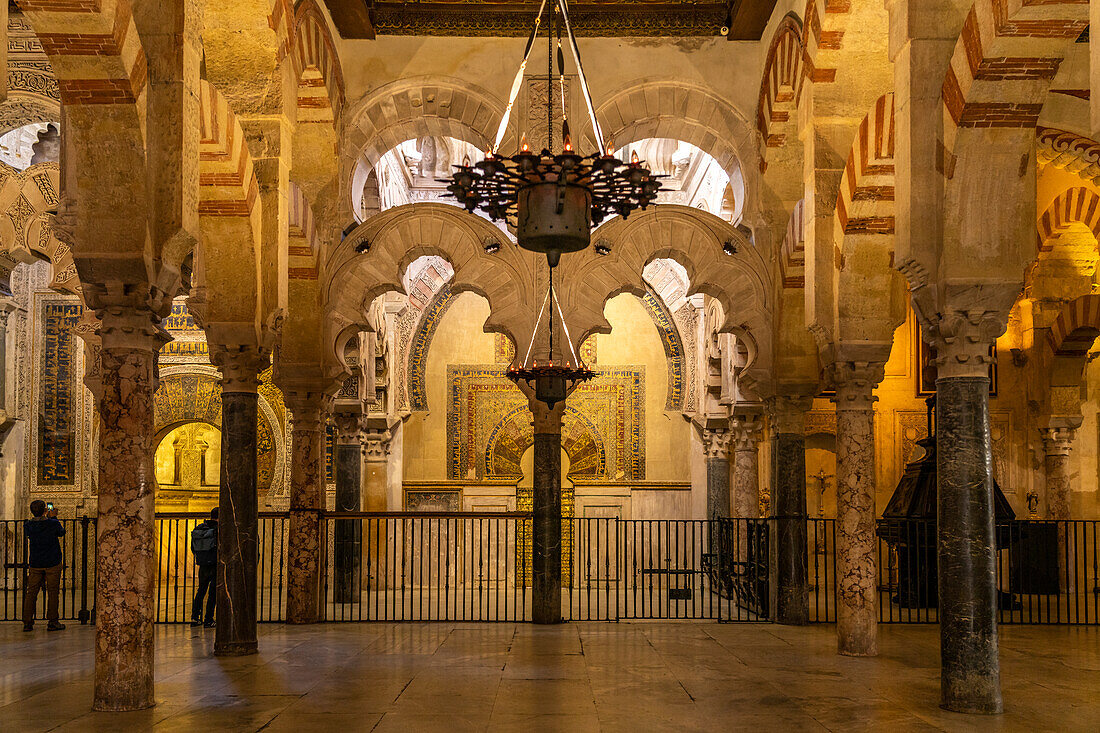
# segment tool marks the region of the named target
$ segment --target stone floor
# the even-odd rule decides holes
[[[695,730],[798,731],[1100,731],[1100,628],[1012,627],[1002,628],[1002,665],[1006,714],[992,718],[950,714],[938,709],[938,631],[932,626],[883,627],[879,658],[847,659],[834,654],[833,628],[740,624],[571,624],[558,626],[442,624],[355,624],[306,627],[262,626],[259,656],[224,659],[212,658],[213,631],[163,625],[157,629],[157,708],[125,714],[90,713],[93,629],[71,625],[66,632],[23,634],[18,624],[0,624],[0,731],[251,731],[307,733],[321,731],[605,731]]]

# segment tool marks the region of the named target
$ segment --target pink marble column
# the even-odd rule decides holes
[[[760,509],[759,482],[759,442],[762,436],[762,421],[758,415],[750,416],[738,415],[731,418],[731,430],[733,441],[733,460],[731,490],[732,516],[736,518],[758,518]]]
[[[297,624],[318,623],[322,617],[320,538],[320,515],[324,494],[323,457],[323,417],[328,400],[321,391],[287,394],[286,402],[292,414],[291,490],[287,566],[287,622]]]
[[[94,710],[127,711],[154,706],[153,641],[155,560],[154,533],[155,480],[153,474],[153,397],[156,387],[156,363],[159,347],[168,340],[155,315],[148,310],[112,307],[98,310],[102,348],[100,354],[102,381],[97,532],[96,634],[95,641]]]
[[[873,656],[877,654],[877,604],[875,472],[874,429],[873,389],[883,378],[883,363],[839,362],[832,367],[832,380],[836,390],[835,402],[837,414],[836,440],[837,470],[836,573],[837,581],[837,623],[838,653],[851,656]]]
[[[1054,520],[1068,520],[1070,516],[1069,502],[1070,486],[1070,454],[1072,445],[1076,435],[1076,429],[1072,427],[1049,427],[1041,430],[1043,441],[1046,496],[1048,508],[1048,518]]]

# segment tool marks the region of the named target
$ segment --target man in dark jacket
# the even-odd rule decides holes
[[[44,587],[47,601],[47,631],[61,630],[66,627],[59,622],[58,605],[59,589],[63,566],[59,538],[65,534],[65,528],[57,518],[57,511],[51,507],[47,512],[47,504],[41,500],[34,500],[30,506],[32,517],[24,523],[24,532],[29,541],[28,573],[23,606],[24,631],[33,631],[35,609],[40,588]]]
[[[198,570],[198,583],[192,606],[192,628],[199,625],[203,599],[206,595],[205,617],[203,624],[207,629],[214,626],[215,597],[217,566],[217,555],[218,507],[211,510],[209,519],[196,526],[191,532],[191,547]]]

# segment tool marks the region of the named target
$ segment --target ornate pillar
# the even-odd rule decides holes
[[[873,656],[877,654],[877,605],[875,467],[874,430],[873,389],[883,379],[884,363],[838,362],[832,365],[832,381],[837,392],[833,400],[836,406],[837,504],[836,538],[837,616],[838,653],[851,656]]]
[[[286,394],[286,403],[292,414],[291,490],[287,567],[287,622],[297,624],[317,623],[322,619],[320,516],[325,492],[323,471],[324,433],[322,428],[328,399],[321,391],[311,392],[294,392]]]
[[[559,402],[552,410],[540,402],[531,399],[534,433],[532,524],[532,619],[534,623],[547,624],[561,623],[561,592],[562,572],[561,563],[562,541],[561,484],[561,425],[565,402]]]
[[[336,511],[349,511],[356,512],[361,510],[361,467],[360,412],[341,411],[334,414],[333,419],[337,431],[334,462],[336,490],[335,503]],[[360,588],[359,578],[361,533],[360,519],[336,519],[334,529],[334,600],[339,603],[347,603],[358,599]]]
[[[372,425],[374,421],[364,416],[361,426],[361,435],[363,466],[363,511],[386,511],[388,507],[387,495],[388,489],[388,465],[392,435],[388,429]]]
[[[951,711],[973,713],[999,713],[1002,709],[998,656],[996,566],[990,425],[988,403],[990,354],[995,338],[1004,331],[1005,322],[998,312],[949,310],[929,328],[937,350],[936,421],[938,496],[938,588],[941,641],[941,705]]]
[[[812,404],[812,397],[777,396],[769,401],[771,424],[774,437],[773,462],[774,489],[773,504],[774,528],[775,576],[776,599],[774,618],[779,623],[794,625],[808,624],[807,531],[807,503],[806,499],[804,426],[805,414]]]
[[[97,522],[97,557],[94,710],[127,711],[154,706],[153,629],[155,602],[154,518],[155,480],[153,474],[153,398],[156,387],[158,350],[168,339],[155,314],[142,308],[111,307],[96,309],[100,320],[102,384]]]
[[[702,428],[702,438],[707,470],[707,519],[730,518],[730,474],[729,449],[731,438],[730,430],[723,428]]]
[[[759,443],[762,433],[762,422],[758,415],[736,415],[730,420],[732,441],[734,445],[731,490],[732,515],[737,518],[757,518],[759,514],[759,469],[758,465]]]
[[[258,513],[256,455],[258,404],[258,374],[267,367],[268,360],[257,347],[249,345],[228,347],[211,344],[211,357],[222,373],[222,433],[218,547],[219,578],[217,583],[215,656],[246,655],[256,653],[258,532]]]
[[[1076,435],[1076,427],[1064,426],[1066,427],[1051,427],[1040,430],[1043,440],[1046,496],[1048,505],[1048,518],[1054,520],[1068,520],[1070,516],[1069,503],[1070,481],[1070,451]]]
[[[0,297],[0,411],[6,412],[7,404],[7,331],[9,316],[17,307],[10,296]]]

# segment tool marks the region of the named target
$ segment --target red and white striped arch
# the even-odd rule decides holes
[[[1093,190],[1082,187],[1074,187],[1065,191],[1055,199],[1037,221],[1039,251],[1050,251],[1053,247],[1053,240],[1074,224],[1082,224],[1090,229],[1095,237],[1100,241],[1100,197]]]
[[[843,234],[894,234],[895,167],[894,162],[895,129],[894,114],[894,94],[889,92],[876,100],[872,110],[860,124],[856,142],[849,154],[841,180],[836,207],[836,218]]]
[[[297,103],[299,120],[306,122],[323,122],[334,123],[338,120],[345,101],[345,89],[341,65],[329,26],[315,0],[305,0],[298,7],[293,17],[294,22],[291,51],[298,80],[298,92]]]

